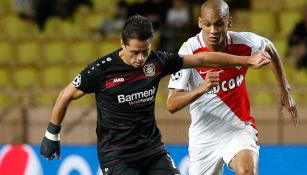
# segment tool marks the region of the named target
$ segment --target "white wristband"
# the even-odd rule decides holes
[[[47,131],[46,130],[45,137],[48,138],[49,140],[56,141],[60,141],[60,134],[53,134]]]

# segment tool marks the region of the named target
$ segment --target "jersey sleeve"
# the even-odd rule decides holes
[[[168,86],[168,88],[173,89],[179,89],[188,91],[188,83],[187,83],[190,78],[191,74],[191,69],[181,69],[181,70],[171,75]]]
[[[168,88],[173,89],[189,90],[188,89],[188,83],[191,73],[191,69],[181,69],[181,70],[171,75],[168,86]],[[188,42],[184,42],[180,49],[179,50],[179,55],[185,55],[194,54],[189,46]]]
[[[101,82],[101,80],[103,76],[100,65],[98,62],[95,62],[89,65],[76,76],[72,82],[72,85],[79,90],[80,90],[85,93],[91,93],[95,92],[98,88]]]
[[[176,53],[164,52],[157,52],[157,55],[160,60],[162,64],[162,70],[164,75],[166,75],[174,73],[178,71],[182,68],[183,64],[183,57]]]
[[[248,34],[249,41],[251,44],[250,43],[252,50],[252,54],[253,54],[259,51],[264,51],[266,48],[268,43],[271,42],[271,41],[264,37],[258,35],[254,33],[246,32],[247,36]]]

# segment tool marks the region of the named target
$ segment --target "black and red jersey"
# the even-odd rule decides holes
[[[154,154],[166,152],[163,142],[161,140],[161,135],[156,123],[155,116],[155,99],[160,79],[166,75],[174,73],[181,69],[183,64],[182,58],[177,53],[157,52],[151,52],[144,65],[140,68],[135,68],[123,62],[119,56],[120,49],[93,62],[78,75],[72,83],[76,88],[86,93],[95,93],[97,109],[97,126],[96,131],[98,139],[98,155],[100,163],[106,167],[113,165],[119,162],[124,162],[131,161]]]

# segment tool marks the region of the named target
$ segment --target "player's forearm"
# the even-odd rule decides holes
[[[174,113],[180,110],[186,106],[190,104],[196,100],[204,93],[205,93],[204,89],[200,87],[198,87],[193,90],[188,92],[184,91],[170,90],[169,95],[167,101],[167,108],[169,112]]]
[[[248,60],[249,57],[247,56],[240,56],[232,55],[224,53],[218,52],[203,52],[201,56],[202,65],[208,67],[221,67],[236,66],[240,65],[243,66],[247,66],[249,65]]]
[[[56,125],[61,125],[62,122],[66,113],[68,105],[69,105],[70,101],[71,101],[69,97],[65,95],[64,90],[62,90],[59,95],[54,106],[51,114],[51,118],[50,122]]]
[[[277,52],[273,45],[271,43],[269,49],[269,54],[271,55],[271,59],[272,61],[270,66],[274,73],[279,85],[281,90],[284,91],[288,92],[290,90],[290,86],[287,80],[283,67],[280,57]]]

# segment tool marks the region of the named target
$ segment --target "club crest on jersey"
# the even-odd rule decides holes
[[[156,75],[155,74],[155,66],[152,62],[151,64],[144,65],[143,70],[144,74],[148,77]]]
[[[74,79],[72,82],[72,85],[75,87],[79,87],[81,84],[81,76],[79,73]]]

